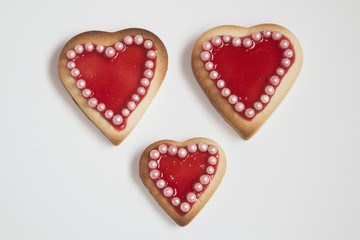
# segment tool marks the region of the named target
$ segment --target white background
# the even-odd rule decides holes
[[[233,239],[262,240],[327,239],[360,240],[360,81],[359,76],[360,2],[356,0],[330,1],[209,1],[204,2],[190,1],[85,1],[0,1],[0,66],[1,70],[0,91],[1,112],[0,141],[0,240],[19,239],[88,239]],[[194,42],[203,32],[215,26],[226,24],[249,26],[268,22],[280,24],[293,31],[300,41],[304,51],[304,66],[294,86],[275,112],[251,140],[245,141],[227,124],[211,105],[197,83],[191,71],[190,56]],[[72,100],[60,81],[57,71],[57,61],[60,50],[71,37],[81,32],[91,30],[115,31],[129,27],[141,27],[156,33],[166,45],[169,56],[169,70],[159,92],[136,127],[120,146],[116,147],[90,122]],[[221,144],[227,154],[228,166],[224,179],[213,197],[193,221],[185,228],[178,227],[157,204],[138,177],[138,160],[143,149],[155,141],[168,138],[180,141],[197,136],[208,137]]]

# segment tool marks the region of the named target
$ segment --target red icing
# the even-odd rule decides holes
[[[215,170],[214,174],[210,175],[206,173],[206,168],[211,165],[208,164],[207,161],[210,156],[214,156],[218,159],[219,158],[218,154],[212,155],[206,152],[204,153],[198,151],[192,154],[188,152],[187,158],[182,159],[176,155],[172,156],[168,154],[161,155],[157,161],[158,165],[157,169],[162,173],[161,178],[154,180],[154,184],[158,179],[164,179],[168,185],[165,185],[171,187],[175,190],[173,196],[169,199],[170,205],[172,197],[179,197],[182,202],[187,202],[186,197],[187,193],[192,192],[196,193],[197,199],[205,192],[210,183],[203,186],[203,190],[199,192],[196,192],[193,187],[195,183],[199,182],[200,176],[205,174],[210,176],[211,181],[216,172],[218,161],[216,165],[212,165]],[[180,214],[186,214],[179,209],[179,206],[174,206]],[[189,203],[191,207],[195,203]],[[149,173],[151,170],[149,168]],[[149,161],[151,160],[149,157]]]
[[[145,70],[145,63],[147,59],[147,50],[142,45],[138,46],[134,44],[128,47],[127,45],[125,50],[116,53],[115,57],[111,58],[106,57],[104,53],[99,53],[95,50],[91,52],[84,51],[84,53],[77,56],[74,61],[81,74],[76,78],[77,80],[82,79],[86,81],[86,88],[90,89],[94,94],[88,98],[95,97],[98,101],[98,103],[104,103],[107,109],[101,113],[104,115],[105,111],[109,109],[113,111],[114,115],[121,114],[122,109],[126,107],[127,103],[131,100],[131,96],[136,93],[137,89],[141,86],[140,82],[143,77],[143,74]],[[123,130],[126,126],[126,119],[128,118],[123,116],[123,123],[119,125],[114,125],[111,118],[107,120],[118,130]],[[140,96],[140,101],[135,104],[138,105],[144,96]],[[155,71],[155,67],[151,70]]]
[[[225,81],[225,87],[230,89],[231,93],[239,97],[239,99],[245,106],[245,108],[253,108],[257,114],[259,111],[254,109],[254,103],[260,100],[261,95],[265,94],[264,90],[267,85],[269,85],[269,78],[273,75],[277,75],[280,79],[280,85],[282,77],[276,74],[276,69],[280,67],[285,70],[285,75],[290,66],[286,68],[281,66],[281,61],[284,57],[283,54],[284,50],[279,47],[280,40],[276,41],[269,38],[265,38],[263,37],[261,41],[255,42],[255,46],[247,49],[243,46],[239,47],[233,47],[230,40],[230,44],[224,44],[218,48],[214,48],[210,51],[213,57],[211,60],[215,66],[214,70],[216,70],[219,74],[219,78]],[[244,116],[244,110],[241,114],[246,120],[252,120]],[[294,56],[290,59],[292,64],[295,59],[295,52]],[[293,46],[290,44],[289,49],[294,51]],[[267,104],[263,103],[263,110]],[[285,39],[290,40],[283,36],[282,39]],[[277,86],[272,86],[276,89]]]

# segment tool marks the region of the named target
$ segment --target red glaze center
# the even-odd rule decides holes
[[[198,151],[192,154],[188,152],[188,156],[182,159],[176,155],[172,156],[168,154],[161,155],[159,159],[157,160],[158,164],[158,170],[163,174],[159,179],[164,179],[167,183],[166,187],[168,186],[173,188],[175,193],[172,197],[168,199],[171,205],[171,199],[174,197],[179,197],[182,202],[187,202],[186,197],[187,193],[192,192],[196,194],[197,200],[204,193],[216,173],[218,161],[216,165],[212,165],[215,170],[214,174],[210,175],[206,173],[206,169],[209,165],[207,161],[210,156],[214,156],[219,159],[218,154],[212,155],[206,152],[204,153]],[[196,192],[193,187],[195,183],[199,182],[199,178],[204,174],[210,176],[210,182],[203,186],[203,190],[199,192]],[[180,208],[174,206],[181,215],[187,214],[178,209]],[[195,203],[189,203],[191,207]],[[153,181],[156,183],[158,179]]]
[[[266,40],[263,41],[258,43],[257,42],[255,48],[247,49],[225,45],[221,48],[216,48],[213,52],[214,57],[213,62],[216,66],[216,70],[221,74],[221,78],[225,81],[226,86],[230,89],[232,93],[238,96],[246,106],[249,106],[255,102],[263,92],[264,86],[271,75],[274,74],[282,58],[282,52],[278,46],[278,42]]]
[[[99,53],[95,50],[91,52],[85,52],[77,57],[74,61],[81,74],[77,79],[82,79],[86,81],[86,88],[90,89],[94,94],[88,98],[95,97],[99,103],[105,103],[106,109],[102,114],[108,109],[113,110],[114,114],[121,114],[122,109],[126,108],[128,102],[131,101],[131,96],[136,93],[137,88],[141,86],[140,84],[145,68],[146,55],[147,51],[144,47],[133,44],[132,46],[127,46],[125,51],[117,52],[113,58],[106,57],[104,53]],[[120,125],[116,125],[112,123],[111,119],[108,121],[118,130],[123,130],[126,126],[126,117],[123,117],[123,123]],[[136,103],[137,106],[144,97],[140,96],[140,101]],[[155,67],[151,70],[155,71]]]
[[[245,105],[245,109],[250,108],[254,109],[254,102],[260,102],[261,95],[266,94],[264,90],[267,85],[270,85],[269,80],[271,76],[275,75],[280,78],[280,85],[282,76],[276,75],[276,70],[282,67],[285,71],[284,76],[295,60],[295,55],[290,58],[292,64],[288,67],[281,66],[281,60],[286,57],[283,56],[284,50],[279,47],[279,42],[272,39],[263,37],[258,43],[253,41],[254,45],[250,48],[240,47],[235,47],[230,43],[224,44],[220,47],[216,47],[211,50],[212,58],[211,60],[214,64],[214,68],[219,74],[219,79],[222,79],[225,83],[225,87],[230,89],[231,93],[237,96],[241,102]],[[294,49],[289,39],[282,35],[282,39],[288,40],[290,44],[288,48],[294,52]],[[266,103],[263,103],[263,110],[266,106]],[[240,115],[244,115],[244,110]],[[252,120],[250,119],[244,116],[245,119]],[[262,110],[256,110],[257,113]],[[277,86],[273,86],[275,90]]]

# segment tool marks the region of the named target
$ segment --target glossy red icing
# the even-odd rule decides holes
[[[235,47],[230,44],[223,44],[221,47],[211,50],[213,57],[211,61],[215,64],[215,69],[219,74],[221,79],[225,81],[225,87],[229,88],[232,94],[234,94],[239,97],[241,102],[245,104],[245,108],[254,108],[254,103],[260,100],[261,95],[265,94],[264,89],[269,83],[269,79],[272,75],[276,75],[276,69],[281,66],[281,61],[284,57],[283,54],[284,50],[279,47],[279,41],[263,38],[260,42],[256,42],[254,46],[248,49],[242,46],[240,47]],[[295,58],[295,53],[294,56],[290,59],[292,64]],[[284,69],[286,74],[287,71],[292,65]],[[290,44],[289,49],[294,50],[290,42]],[[281,37],[284,39],[290,40],[285,37]],[[281,76],[279,76],[281,85]],[[266,104],[263,104],[263,110]],[[274,86],[275,90],[278,86]],[[245,119],[250,120],[246,116]]]
[[[198,182],[201,175],[206,174],[206,168],[210,165],[206,162],[210,156],[214,156],[218,159],[218,154],[212,155],[206,152],[204,153],[198,151],[192,154],[189,152],[186,158],[182,159],[176,155],[172,156],[168,154],[162,155],[160,157],[157,161],[158,163],[158,168],[162,175],[159,179],[164,179],[169,187],[171,187],[175,190],[174,197],[180,197],[181,202],[185,202],[187,193],[192,192],[196,193],[197,199],[205,192],[210,183],[203,186],[203,190],[199,192],[195,192],[193,188],[194,184]],[[215,172],[213,175],[209,175],[211,180],[216,173],[218,163],[215,165],[213,165]],[[178,209],[180,208],[174,206],[180,214],[187,214]],[[170,204],[171,203],[172,196],[169,200]],[[189,203],[191,206],[195,203]],[[153,182],[156,183],[158,179]],[[151,160],[149,157],[149,161]]]
[[[121,114],[122,109],[126,107],[127,103],[131,100],[131,96],[136,93],[137,88],[140,87],[140,82],[143,77],[145,66],[147,50],[142,46],[134,45],[127,46],[125,51],[117,52],[114,58],[107,58],[104,53],[99,53],[95,50],[91,52],[85,52],[77,57],[74,61],[76,64],[76,68],[80,70],[81,74],[77,79],[84,79],[86,82],[86,88],[92,90],[94,94],[89,97],[95,97],[99,103],[104,103],[106,107],[114,112],[114,115]],[[124,122],[120,125],[114,125],[111,119],[107,120],[118,130],[123,130],[126,126],[126,117],[123,116]],[[143,99],[140,95],[140,100],[137,104]],[[104,116],[106,110],[102,112]],[[151,70],[155,71],[155,67]]]

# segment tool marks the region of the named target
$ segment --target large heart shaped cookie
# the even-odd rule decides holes
[[[283,99],[293,84],[301,69],[303,58],[301,46],[295,36],[288,30],[278,25],[270,24],[263,24],[248,28],[236,26],[219,26],[204,33],[197,41],[194,46],[192,56],[192,66],[195,77],[213,105],[228,123],[245,139],[252,137]]]
[[[142,181],[159,204],[180,226],[185,226],[196,216],[212,195],[222,180],[226,167],[226,160],[224,152],[219,145],[210,139],[200,138],[194,138],[183,142],[179,142],[168,140],[159,141],[152,144],[144,150],[139,163],[139,171]]]
[[[147,30],[134,28],[111,33],[96,31],[82,33],[72,38],[64,47],[59,58],[59,75],[66,88],[81,109],[87,116],[116,146],[130,133],[154,97],[166,74],[168,58],[165,46],[157,36]]]

